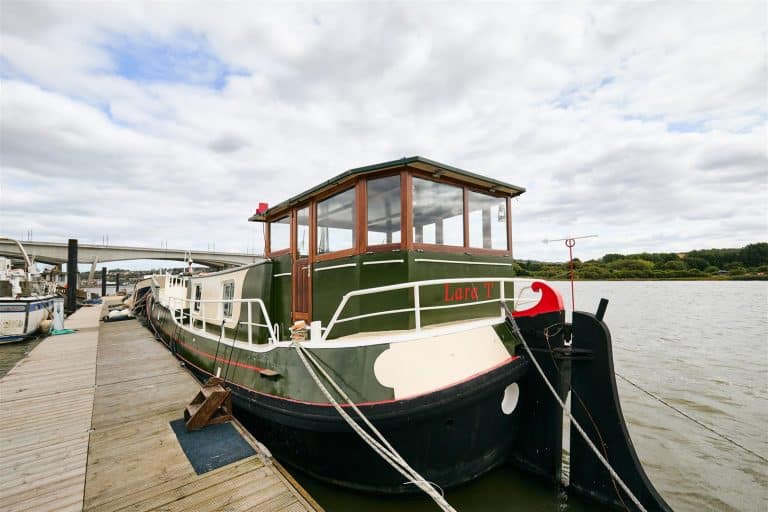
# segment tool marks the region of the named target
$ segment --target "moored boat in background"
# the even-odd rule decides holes
[[[0,237],[17,243],[24,260],[24,268],[13,268],[11,259],[0,256],[0,344],[21,341],[37,334],[43,322],[51,318],[54,306],[55,292],[55,284],[42,280],[34,268],[22,244],[15,240],[4,237]]]

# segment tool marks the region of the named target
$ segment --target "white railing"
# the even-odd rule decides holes
[[[202,332],[206,332],[207,323],[215,324],[211,320],[218,321],[221,329],[221,337],[224,338],[224,331],[227,318],[222,316],[223,304],[239,304],[247,306],[247,321],[234,320],[237,326],[245,324],[247,331],[247,340],[249,344],[253,344],[253,329],[260,327],[266,328],[269,334],[269,342],[274,344],[278,341],[268,315],[264,302],[260,298],[238,299],[218,299],[210,300],[169,297],[169,309],[176,324],[184,327],[185,319],[190,330],[196,329],[196,324],[200,323]],[[259,308],[263,319],[266,323],[253,322],[255,305]],[[206,305],[216,304],[216,313],[215,317],[206,316]]]
[[[169,273],[165,273],[165,279],[166,287],[182,287],[186,288],[187,283],[189,280],[189,276],[174,275]]]
[[[530,279],[489,277],[482,277],[478,278],[459,278],[427,280],[389,285],[352,291],[345,294],[326,328],[323,329],[322,340],[327,340],[331,331],[336,324],[378,316],[413,312],[415,316],[415,331],[422,330],[421,319],[422,311],[476,306],[482,304],[492,303],[513,302],[515,306],[521,303],[537,302],[539,299],[523,299],[505,296],[505,283],[530,283]],[[476,284],[479,283],[499,283],[499,293],[497,297],[483,300],[475,300],[453,304],[430,306],[420,306],[420,291],[422,287],[450,284]],[[412,307],[381,311],[348,317],[341,319],[339,318],[350,298],[375,294],[412,288],[414,306]],[[499,320],[503,321],[505,317],[505,308],[500,304]]]

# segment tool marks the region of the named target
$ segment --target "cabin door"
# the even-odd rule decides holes
[[[310,237],[310,228],[309,207],[296,211],[296,227],[293,247],[295,247],[292,272],[293,288],[293,308],[292,315],[294,321],[299,320],[309,321],[311,314],[311,266],[309,261]]]
[[[293,320],[309,320],[309,277],[310,267],[308,258],[300,258],[295,260],[292,273],[293,277],[294,290],[293,315]]]

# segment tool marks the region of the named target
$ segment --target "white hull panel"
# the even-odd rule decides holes
[[[36,333],[42,321],[51,315],[53,308],[53,295],[39,298],[0,299],[0,344],[20,341],[31,336]]]

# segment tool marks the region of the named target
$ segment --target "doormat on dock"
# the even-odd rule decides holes
[[[226,423],[211,425],[197,431],[188,432],[185,427],[185,422],[183,418],[172,421],[170,424],[184,452],[195,471],[199,475],[256,454],[253,448],[230,423]]]

